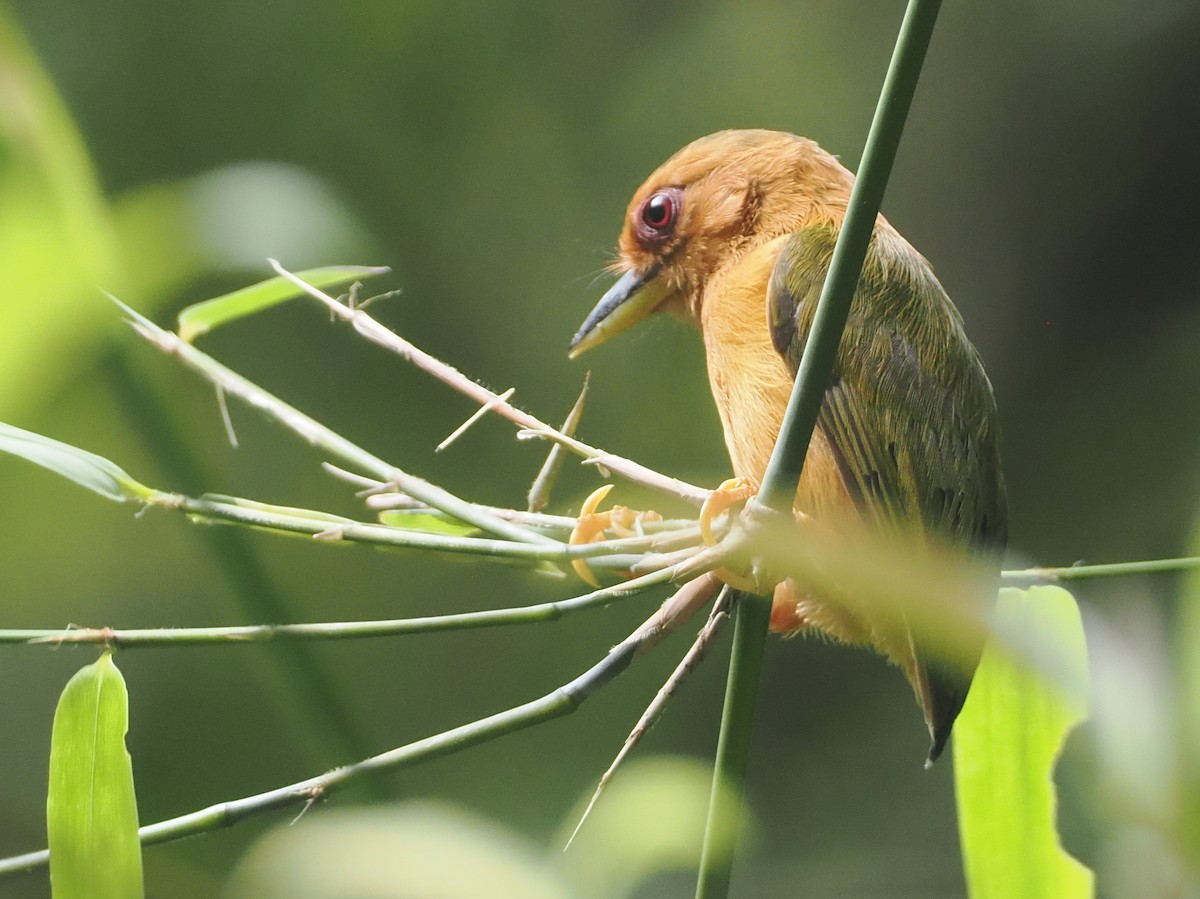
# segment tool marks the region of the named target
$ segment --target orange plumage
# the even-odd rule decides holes
[[[757,486],[774,447],[822,282],[853,183],[853,175],[811,141],[777,131],[726,131],[694,141],[666,162],[634,193],[620,237],[619,280],[588,317],[572,344],[573,355],[605,340],[654,311],[664,309],[698,325],[705,347],[708,373],[734,471]],[[972,599],[994,600],[999,555],[1007,527],[991,387],[955,309],[926,263],[880,216],[798,488],[795,509],[830,523],[852,516],[882,534],[902,531],[947,547],[972,564],[983,558]],[[851,602],[833,603],[788,580],[776,588],[771,629],[788,634],[812,628],[846,642],[869,642],[904,668],[925,711],[932,738],[931,759],[940,752],[966,693],[979,649],[971,649],[962,670],[950,670],[909,631],[903,619],[878,617]]]

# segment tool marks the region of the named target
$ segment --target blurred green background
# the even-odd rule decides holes
[[[237,494],[354,515],[354,498],[315,467],[320,457],[240,406],[232,409],[241,447],[228,446],[211,390],[136,340],[98,291],[106,288],[165,324],[182,305],[265,276],[268,254],[295,268],[346,262],[392,265],[400,295],[372,311],[413,341],[551,421],[566,415],[584,370],[564,357],[567,340],[599,294],[628,195],[668,154],[697,136],[726,127],[771,127],[807,134],[855,166],[904,6],[899,2],[500,3],[10,2],[0,8],[0,419],[104,454],[155,487]],[[1033,0],[1001,4],[946,3],[883,210],[934,264],[986,360],[1001,405],[1014,560],[1051,564],[1184,554],[1200,492],[1199,166],[1200,7],[1189,0]],[[119,653],[131,693],[131,748],[144,823],[281,784],[538,696],[587,667],[651,610],[653,597],[541,626],[310,647],[301,663],[328,685],[322,704],[287,669],[297,661],[268,646]],[[924,773],[925,730],[904,679],[876,658],[816,641],[771,642],[749,796],[755,820],[737,867],[736,895],[953,896],[962,894],[949,760]],[[253,621],[206,533],[162,512],[138,517],[21,462],[0,458],[5,523],[0,568],[5,626],[218,624]],[[519,506],[545,448],[515,441],[509,425],[486,420],[443,454],[432,448],[472,411],[469,402],[336,327],[313,305],[290,305],[205,339],[205,349],[373,451],[470,499]],[[569,718],[392,777],[331,802],[340,809],[375,801],[440,802],[521,836],[532,854],[556,855],[564,827],[689,639],[682,634]],[[516,570],[250,536],[244,541],[295,621],[390,617],[544,601],[575,589]],[[728,471],[696,337],[667,319],[598,352],[582,438],[694,482],[716,484]],[[8,648],[0,652],[0,855],[41,847],[50,716],[61,685],[94,651]],[[148,850],[147,883],[153,896],[210,896],[275,819]],[[641,752],[710,760],[721,703],[723,648],[688,682]],[[1160,644],[1175,583],[1162,577],[1080,589],[1089,617],[1103,623],[1135,602],[1145,645]],[[636,885],[637,896],[690,896],[691,876],[677,858]],[[557,510],[576,509],[596,475],[571,469],[558,486]],[[660,798],[630,811],[649,830],[683,828]],[[0,884],[3,895],[45,895],[41,875]],[[154,432],[166,422],[198,467],[163,449]],[[612,498],[636,506],[653,500],[624,487]]]

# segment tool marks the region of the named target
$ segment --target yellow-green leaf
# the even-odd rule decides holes
[[[403,509],[401,510],[387,510],[379,513],[380,522],[394,528],[451,536],[471,536],[480,534],[479,528],[437,510],[429,509],[419,509],[411,510]]]
[[[50,873],[53,899],[137,899],[144,895],[137,812],[131,761],[124,742],[128,726],[128,700],[125,682],[108,651],[97,662],[78,671],[66,685],[55,712],[51,743],[47,822],[50,856]]]
[[[953,749],[960,830],[968,889],[973,899],[1073,899],[1094,895],[1094,874],[1062,848],[1056,826],[1056,794],[1052,774],[1070,730],[1086,717],[1087,654],[1079,612],[1072,595],[1059,587],[1038,587],[1027,590],[1002,590],[996,616],[996,630],[1021,648],[1022,660],[1007,647],[990,645],[982,660],[966,704],[955,726]]]
[[[304,291],[289,280],[278,276],[227,294],[191,305],[180,312],[178,319],[178,332],[181,338],[189,342],[218,327],[302,295]],[[296,273],[296,277],[313,287],[322,288],[340,285],[386,273],[386,267],[342,266],[319,268]]]

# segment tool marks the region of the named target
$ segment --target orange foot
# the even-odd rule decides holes
[[[739,477],[725,480],[713,491],[709,494],[702,507],[698,522],[702,538],[707,546],[715,545],[716,541],[712,529],[712,524],[717,517],[732,507],[743,505],[758,492],[749,479]]]
[[[757,489],[749,479],[739,477],[725,480],[708,496],[701,510],[698,522],[702,538],[706,545],[715,545],[717,541],[713,531],[713,524],[716,519],[730,509],[743,507],[748,500],[756,495]],[[720,568],[714,572],[720,579],[735,589],[747,592],[761,592],[762,587],[754,578],[726,568]]]
[[[583,503],[575,526],[568,541],[569,545],[589,544],[605,540],[608,531],[617,537],[632,537],[640,535],[642,522],[662,521],[661,515],[654,511],[639,511],[616,505],[604,512],[596,512],[597,508],[614,486],[607,483],[594,491]],[[595,587],[600,586],[585,559],[574,559],[572,566],[577,575],[587,583]]]

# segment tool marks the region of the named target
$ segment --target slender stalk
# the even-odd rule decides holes
[[[871,236],[939,10],[941,0],[910,0],[864,149],[864,153],[807,340],[790,401],[756,502],[773,511],[790,514],[795,492]],[[770,609],[770,596],[745,596],[738,604],[734,641],[738,650],[731,662],[710,811],[696,896],[717,897],[726,895],[732,872],[733,852],[720,859],[715,849],[723,826],[737,827],[750,747],[750,737]],[[720,800],[723,788],[731,791],[729,800]]]
[[[527,497],[528,508],[530,512],[539,512],[549,504],[550,494],[566,454],[566,448],[558,444],[552,445],[542,466],[531,485]],[[585,377],[578,397],[560,429],[563,435],[573,437],[576,429],[582,417],[590,384],[590,371]]]
[[[728,618],[728,605],[731,599],[730,589],[711,574],[706,581],[693,580],[695,599],[691,613],[703,605],[714,592],[719,592],[706,623],[683,658],[649,704],[602,776],[576,826],[563,848],[564,853],[568,850],[592,812],[603,792],[621,765],[663,713],[669,700],[690,673],[694,670]]]
[[[430,550],[529,561],[567,562],[581,558],[592,559],[594,565],[605,567],[605,557],[677,547],[680,543],[692,546],[699,542],[699,528],[686,526],[677,530],[586,544],[569,545],[558,541],[540,544],[488,538],[435,533],[343,518],[316,511],[276,506],[243,500],[229,500],[211,497],[192,498],[173,494],[160,493],[149,501],[151,505],[169,509],[177,509],[202,522],[226,522],[278,532],[311,536],[326,542],[360,543],[387,547]],[[613,558],[607,567],[625,568],[643,558]]]
[[[484,718],[301,781],[261,793],[223,803],[139,828],[142,845],[152,845],[232,826],[250,817],[285,807],[305,807],[369,774],[403,769],[420,762],[438,758],[573,712],[589,697],[627,668],[636,655],[636,643],[621,643],[601,661],[572,681],[537,699]],[[0,877],[36,869],[49,864],[49,850],[42,850],[0,859]]]
[[[636,462],[590,446],[558,430],[503,400],[496,394],[412,344],[368,315],[361,306],[354,308],[309,285],[271,259],[271,264],[276,272],[325,305],[335,316],[349,323],[364,337],[391,351],[479,403],[490,406],[492,410],[523,428],[527,434],[551,439],[574,452],[593,464],[619,474],[627,479],[698,506],[702,504],[711,491],[665,476]]]
[[[630,664],[686,620],[720,585],[715,577],[698,577],[706,571],[701,567],[681,574],[690,580],[623,641],[611,649],[602,660],[570,682],[537,699],[456,728],[283,787],[224,803],[140,828],[139,835],[144,846],[229,826],[249,817],[289,805],[308,805],[366,775],[405,768],[422,761],[438,758],[575,711],[589,697],[627,668]],[[50,852],[43,850],[0,860],[0,877],[45,866]],[[712,561],[720,563],[722,551],[714,547],[707,552]]]
[[[1002,581],[1006,583],[1048,583],[1086,579],[1090,578],[1174,572],[1200,568],[1200,556],[1178,558],[1056,567],[1036,567],[1020,570],[1010,570],[1002,572]]]
[[[379,479],[395,485],[401,491],[446,513],[500,537],[517,542],[552,544],[557,541],[522,526],[501,519],[481,507],[463,500],[440,487],[393,466],[355,444],[228,368],[171,332],[161,328],[118,300],[111,298],[130,317],[134,330],[163,352],[175,357],[229,395],[237,397],[294,432],[311,444]]]
[[[678,562],[630,580],[564,600],[515,608],[494,609],[468,613],[383,620],[212,627],[124,629],[114,628],[28,629],[0,629],[0,644],[49,644],[77,643],[119,646],[123,648],[170,645],[180,646],[229,643],[233,644],[285,640],[335,640],[371,638],[552,621],[577,610],[601,606],[669,582],[678,581],[721,565],[718,555],[711,553],[702,559],[698,552],[687,559],[687,569],[681,569]],[[1036,567],[1003,571],[1003,581],[1012,584],[1050,583],[1094,578],[1175,572],[1200,568],[1200,557],[1179,558],[1058,567]]]
[[[790,512],[793,498],[850,307],[939,10],[941,0],[910,0],[868,136],[859,168],[797,374],[793,394],[782,423],[779,439],[765,474],[758,500],[771,509]]]
[[[278,640],[320,639],[329,640],[356,639],[511,625],[555,620],[567,614],[584,609],[601,606],[664,584],[687,581],[723,565],[728,549],[723,545],[700,551],[677,563],[612,586],[602,588],[568,599],[521,607],[424,617],[367,621],[182,628],[117,629],[109,628],[35,629],[0,629],[0,644],[42,644],[56,647],[66,643],[110,645],[126,648],[169,645],[237,644]]]
[[[737,832],[740,828],[745,779],[748,768],[750,737],[753,729],[765,644],[765,635],[770,615],[770,600],[745,603],[746,594],[737,594],[735,625],[730,664],[730,671],[715,762],[715,774],[711,791],[696,899],[712,899],[726,896],[730,885]]]

